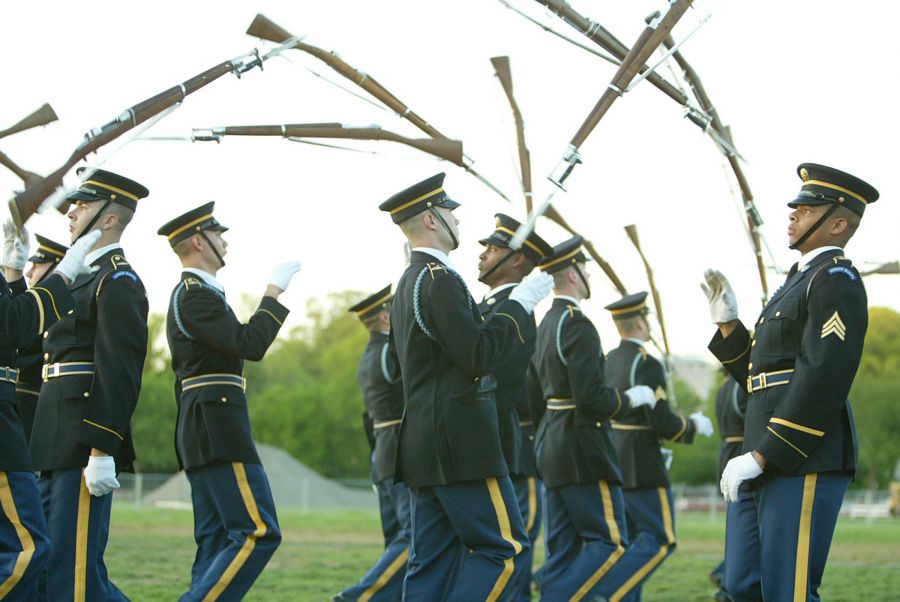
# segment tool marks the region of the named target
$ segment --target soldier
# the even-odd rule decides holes
[[[497,410],[493,398],[494,379],[486,376],[498,368],[514,351],[525,344],[521,328],[540,299],[550,291],[547,278],[528,279],[514,288],[508,299],[497,307],[494,319],[484,323],[463,280],[454,269],[447,254],[458,246],[458,221],[451,211],[460,205],[443,191],[443,172],[399,192],[380,205],[401,228],[411,247],[410,263],[399,282],[391,311],[391,348],[396,354],[403,380],[405,411],[401,427],[395,478],[407,484],[411,492],[412,541],[404,589],[404,600],[496,600],[508,593],[514,573],[529,545],[500,443]]]
[[[712,318],[719,328],[708,347],[739,383],[746,383],[749,396],[742,454],[727,462],[720,484],[727,501],[737,501],[739,488],[749,485],[757,508],[758,529],[744,536],[759,537],[760,553],[755,560],[760,566],[763,598],[771,600],[816,600],[842,499],[856,468],[858,451],[851,407],[847,396],[860,361],[867,324],[867,302],[864,284],[842,249],[855,233],[867,205],[876,201],[879,193],[870,185],[849,174],[817,164],[802,164],[797,168],[802,182],[800,194],[787,205],[792,208],[788,229],[790,248],[802,253],[783,286],[769,300],[756,323],[753,335],[739,322],[735,295],[722,273],[707,270],[705,288]],[[743,593],[733,590],[726,570],[729,591],[738,601]]]
[[[357,375],[365,406],[366,423],[371,425],[373,439],[372,468],[373,483],[377,491],[385,546],[382,556],[358,583],[332,598],[334,602],[357,600],[386,601],[400,601],[409,552],[410,532],[410,509],[409,492],[405,484],[393,481],[399,429],[403,413],[402,383],[394,375],[397,371],[388,352],[390,324],[391,284],[349,308],[361,321],[370,333],[369,341],[360,360]]]
[[[20,239],[12,222],[8,221],[3,227],[4,235],[3,263],[6,278],[0,275],[0,393],[0,598],[7,600],[34,600],[37,596],[39,582],[47,565],[50,545],[36,477],[33,473],[24,431],[14,406],[16,375],[15,362],[17,346],[24,346],[74,309],[75,304],[67,286],[80,272],[86,254],[99,237],[99,233],[91,233],[66,254],[57,267],[56,272],[37,287],[26,289],[22,273],[28,254],[27,235]]]
[[[646,351],[645,345],[650,339],[650,326],[647,316],[647,291],[627,295],[605,307],[611,314],[621,339],[619,346],[607,354],[605,370],[607,385],[623,390],[638,385],[646,385],[653,390],[658,401],[653,409],[641,408],[620,412],[616,420],[611,420],[611,437],[618,456],[623,478],[622,484],[628,535],[630,542],[627,556],[616,563],[607,578],[611,581],[625,583],[610,598],[615,599],[629,595],[628,600],[638,602],[641,598],[641,587],[676,547],[673,498],[664,456],[661,452],[659,439],[669,439],[674,442],[690,444],[696,433],[708,437],[713,434],[712,422],[700,411],[685,417],[672,411],[666,398],[667,384],[666,372],[662,363]]]
[[[500,429],[501,448],[506,459],[531,547],[523,553],[522,568],[517,581],[513,600],[531,600],[533,546],[540,531],[541,493],[535,471],[533,441],[535,431],[528,407],[526,389],[526,372],[535,348],[536,324],[532,315],[519,325],[526,344],[516,349],[502,366],[492,373],[498,383],[495,393]],[[479,258],[479,280],[491,288],[479,306],[479,310],[486,321],[494,317],[496,309],[507,299],[515,285],[522,281],[552,251],[552,247],[532,231],[518,252],[509,248],[509,241],[521,224],[509,216],[497,213],[495,229],[490,236],[479,241],[485,248]]]
[[[645,385],[633,386],[623,393],[605,383],[604,358],[598,333],[592,323],[581,311],[580,301],[591,296],[581,238],[576,236],[556,246],[540,266],[541,270],[553,276],[555,296],[553,304],[538,327],[536,347],[528,377],[529,402],[533,419],[540,418],[536,443],[537,467],[546,487],[547,551],[542,587],[542,599],[550,601],[590,599],[601,580],[623,556],[627,543],[621,487],[622,476],[610,438],[608,421],[629,408],[652,407],[657,403],[653,391]]]
[[[245,325],[239,322],[225,298],[224,288],[214,277],[223,266],[228,245],[221,236],[227,229],[213,216],[213,201],[179,216],[162,226],[157,233],[166,237],[184,267],[181,278],[172,293],[168,310],[166,332],[176,379],[177,421],[174,443],[180,467],[185,469],[191,489],[197,550],[191,572],[191,585],[180,600],[241,599],[253,584],[280,543],[281,535],[269,484],[252,439],[242,367],[244,359],[261,360],[290,312],[277,300],[301,265],[296,262],[285,262],[275,269],[256,312]]]
[[[138,201],[149,194],[145,187],[118,174],[94,169],[68,199],[74,205],[68,214],[72,243],[96,227],[102,235],[84,259],[90,271],[77,277],[70,287],[76,308],[48,330],[43,346],[42,385],[29,444],[35,470],[41,471],[40,482],[52,545],[48,578],[49,599],[117,600],[126,598],[109,580],[103,558],[107,541],[113,489],[118,489],[117,472],[130,471],[135,457],[129,424],[138,399],[147,344],[147,298],[143,284],[126,259],[119,240],[134,214]]]
[[[26,441],[30,439],[41,383],[42,349],[42,336],[37,336],[27,345],[19,349],[16,364],[18,371],[15,392],[16,408],[23,425]],[[34,255],[28,259],[32,264],[25,276],[29,287],[34,288],[52,273],[57,264],[62,260],[68,250],[66,246],[39,235],[35,235],[38,247]]]

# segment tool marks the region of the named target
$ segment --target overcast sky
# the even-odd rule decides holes
[[[152,312],[164,312],[180,266],[156,228],[174,216],[213,199],[219,220],[230,226],[228,265],[219,275],[232,300],[242,293],[261,293],[273,265],[290,257],[305,264],[283,301],[294,309],[292,322],[302,320],[305,300],[348,288],[373,293],[402,273],[401,234],[376,206],[391,194],[438,171],[447,171],[446,190],[460,202],[462,244],[451,256],[477,297],[486,291],[475,279],[479,239],[491,231],[495,211],[524,218],[512,116],[489,59],[500,54],[510,56],[516,96],[525,119],[537,198],[550,191],[545,178],[612,77],[615,67],[527,22],[495,0],[422,0],[298,2],[32,2],[0,4],[0,41],[5,57],[1,129],[48,101],[61,117],[58,123],[0,140],[0,149],[25,168],[45,175],[62,165],[87,130],[112,120],[124,109],[254,47],[272,47],[243,33],[258,11],[309,43],[331,51],[376,79],[444,134],[462,140],[477,169],[514,199],[510,205],[456,166],[393,143],[348,143],[364,153],[330,149],[271,138],[226,138],[220,143],[136,140],[116,151],[114,142],[91,161],[144,183],[150,189],[124,239],[125,252],[147,285]],[[674,38],[683,39],[710,10],[713,15],[682,48],[732,133],[765,223],[764,231],[777,267],[785,270],[797,257],[786,248],[787,206],[800,187],[795,168],[802,162],[825,163],[857,175],[879,188],[882,200],[871,206],[846,254],[863,268],[900,257],[900,209],[897,202],[898,76],[894,39],[900,4],[894,2],[771,1],[697,2],[675,29]],[[554,203],[560,212],[592,241],[631,290],[647,289],[645,272],[622,227],[635,222],[660,287],[673,350],[712,360],[704,348],[712,330],[699,282],[705,266],[722,268],[737,289],[744,321],[753,321],[759,309],[761,290],[733,184],[720,153],[669,99],[645,81],[616,103],[581,148],[583,159]],[[182,106],[146,132],[145,136],[189,136],[192,127],[321,122],[376,124],[409,137],[425,137],[413,125],[329,83],[365,94],[312,56],[293,50],[236,80],[231,74],[188,97]],[[663,0],[581,1],[571,3],[630,45],[642,29],[645,15],[664,6]],[[594,297],[583,305],[600,330],[606,349],[618,344],[604,306],[619,296],[593,266]],[[870,304],[900,309],[900,276],[874,276],[866,280]],[[33,217],[28,229],[66,243],[68,222],[56,213]],[[530,0],[509,1],[575,39],[580,34]],[[537,231],[555,245],[568,236],[549,222],[540,221]],[[0,187],[10,195],[21,183],[0,169]],[[785,278],[770,270],[770,291]]]

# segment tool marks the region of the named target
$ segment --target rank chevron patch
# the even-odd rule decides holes
[[[822,340],[831,334],[835,334],[841,341],[845,341],[846,328],[837,311],[823,324],[821,334]]]

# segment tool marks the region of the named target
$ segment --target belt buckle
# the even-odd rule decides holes
[[[767,382],[767,373],[764,372],[759,375],[758,374],[759,380],[759,386],[758,390],[766,389],[768,385]]]
[[[55,377],[59,376],[59,370],[60,366],[58,361],[56,363],[44,365],[44,373],[43,378],[45,381]]]

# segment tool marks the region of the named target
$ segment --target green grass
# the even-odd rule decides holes
[[[322,601],[358,579],[378,557],[382,544],[377,515],[374,511],[319,512],[307,514],[284,511],[279,516],[284,536],[283,542],[246,600],[271,601]],[[175,600],[187,588],[194,549],[191,512],[131,507],[124,503],[114,507],[110,540],[106,555],[110,575],[119,587],[136,602]],[[896,600],[900,589],[900,520],[881,519],[868,523],[863,520],[842,519],[838,525],[821,594],[829,602],[858,600],[875,601]],[[650,602],[684,602],[711,599],[712,586],[708,580],[707,574],[720,559],[724,540],[724,518],[712,519],[705,515],[679,515],[678,520],[679,548],[655,574],[645,588],[644,599]]]

